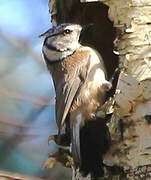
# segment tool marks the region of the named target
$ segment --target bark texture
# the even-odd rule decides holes
[[[108,75],[111,76],[118,65],[117,56],[119,60],[119,66],[122,70],[119,79],[115,95],[110,106],[112,106],[114,111],[112,118],[109,124],[110,133],[112,138],[112,145],[110,149],[104,157],[104,163],[107,167],[104,179],[151,179],[151,49],[150,45],[151,41],[151,0],[129,0],[125,1],[121,0],[97,0],[81,0],[81,2],[77,0],[70,0],[68,4],[65,0],[59,3],[59,0],[51,0],[49,5],[53,24],[64,22],[86,23],[88,21],[94,21],[95,25],[95,34],[93,31],[88,42],[95,46],[101,54],[102,54],[107,66]],[[97,9],[100,6],[108,10],[108,15]],[[102,27],[102,22],[107,21],[110,25],[108,27],[106,22]],[[113,23],[109,22],[107,15]],[[101,32],[103,36],[97,35]],[[99,24],[101,24],[101,28],[99,29]],[[107,31],[110,32],[108,37]],[[100,48],[101,44],[104,48]],[[110,57],[106,55],[110,53]],[[105,30],[102,32],[102,28]],[[114,42],[114,48],[113,45],[113,40]]]
[[[116,51],[119,57],[120,66],[124,69],[120,76],[116,94],[115,99],[115,103],[114,110],[115,108],[114,118],[112,118],[114,125],[114,121],[118,121],[122,127],[121,137],[117,138],[116,136],[114,139],[115,141],[109,153],[110,158],[108,158],[108,162],[113,165],[114,164],[125,168],[132,167],[134,168],[140,166],[151,164],[151,127],[149,119],[151,112],[151,98],[150,94],[151,86],[151,69],[150,65],[151,61],[150,47],[151,19],[151,2],[144,0],[131,0],[127,1],[117,0],[116,2],[112,1],[109,1],[109,15],[110,19],[114,22],[114,25],[117,29],[117,36],[114,42]],[[114,137],[116,135],[115,128],[111,129],[111,133]]]

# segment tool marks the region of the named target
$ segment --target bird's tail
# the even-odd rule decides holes
[[[104,167],[102,158],[104,153],[108,150],[110,143],[110,136],[108,128],[106,124],[109,119],[111,118],[112,114],[108,114],[105,118],[98,118],[97,117],[95,121],[88,121],[81,129],[80,126],[81,122],[80,117],[72,127],[71,132],[72,152],[73,159],[74,163],[75,173],[73,179],[83,180],[92,179],[97,180],[98,178],[103,176],[104,172],[103,167]],[[79,171],[75,170],[79,169]]]
[[[71,131],[71,137],[72,149],[72,153],[74,164],[75,169],[78,169],[76,168],[80,167],[80,125],[82,120],[80,118],[75,122],[77,123],[73,123]]]
[[[103,166],[104,168],[102,157],[109,147],[110,141],[110,137],[107,125],[106,124],[107,119],[110,119],[111,115],[111,114],[104,118],[106,119],[101,118],[97,118],[95,121],[91,121],[87,122],[83,128],[82,127],[80,131],[80,135],[81,155],[81,162],[80,171],[82,174],[85,177],[90,174],[92,178],[96,180],[98,177],[102,177],[104,173]]]

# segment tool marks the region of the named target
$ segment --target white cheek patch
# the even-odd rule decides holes
[[[51,45],[53,45],[55,47],[53,44],[55,42],[56,38],[55,36],[53,37],[47,37],[46,42],[46,44]]]
[[[45,55],[49,60],[50,61],[54,61],[58,60],[59,62],[61,55],[61,54],[55,51],[49,49],[45,46],[43,46],[42,50]]]
[[[46,44],[51,44],[52,42],[53,37],[52,39],[52,37],[48,37],[46,42],[48,43]]]

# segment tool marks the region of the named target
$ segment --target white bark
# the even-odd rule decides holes
[[[114,25],[119,33],[115,42],[115,47],[119,54],[120,65],[123,69],[123,73],[121,73],[119,81],[115,98],[115,111],[114,116],[112,119],[112,124],[110,127],[111,136],[114,137],[114,144],[106,155],[104,161],[109,165],[116,165],[121,166],[125,168],[132,167],[134,168],[140,166],[151,164],[151,123],[145,117],[151,114],[151,50],[150,44],[151,42],[151,0],[126,0],[128,1],[118,0],[115,1],[111,0],[105,2],[109,7],[109,15],[110,19],[114,22]],[[123,119],[123,140],[121,141],[117,138],[116,133],[116,123],[119,119]]]

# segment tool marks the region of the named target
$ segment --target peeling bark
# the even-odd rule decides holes
[[[114,144],[110,150],[105,157],[105,161],[113,165],[117,165],[123,167],[124,169],[137,167],[151,164],[151,128],[150,123],[148,123],[145,117],[151,114],[151,103],[150,92],[151,84],[150,51],[150,40],[151,24],[150,26],[151,18],[151,2],[146,0],[142,1],[136,0],[134,1],[130,0],[125,2],[120,0],[115,2],[113,1],[109,1],[109,17],[114,21],[114,25],[119,33],[115,41],[115,47],[119,54],[120,65],[123,69],[123,72],[120,77],[117,89],[117,93],[115,97],[115,109],[114,113],[116,117],[115,120],[122,119],[123,129],[122,135],[123,137],[120,142],[119,139],[115,140]],[[116,132],[111,130],[111,134]]]

